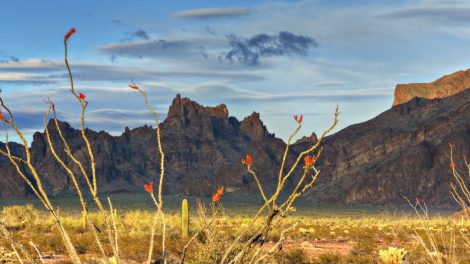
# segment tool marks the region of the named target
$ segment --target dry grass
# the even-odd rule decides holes
[[[323,216],[317,217],[299,216],[286,219],[284,224],[288,226],[300,221],[298,226],[286,235],[286,242],[280,254],[271,261],[275,263],[379,263],[379,251],[391,247],[405,248],[408,252],[407,258],[417,263],[432,263],[416,235],[425,236],[430,230],[434,236],[444,239],[437,241],[437,248],[446,249],[450,244],[457,245],[447,254],[459,261],[470,261],[464,245],[456,235],[465,230],[470,230],[470,220],[453,220],[451,216],[430,216],[428,226],[423,226],[422,221],[412,215],[391,216],[384,214],[357,216],[334,216],[336,212],[331,212],[331,217]],[[63,254],[67,253],[53,220],[42,211],[28,205],[22,206],[4,207],[1,220],[12,233],[14,239],[33,254],[33,249],[29,244],[32,240],[44,255]],[[241,214],[220,215],[211,227],[211,236],[202,235],[197,239],[202,243],[196,243],[187,256],[187,263],[218,263],[223,256],[225,247],[234,239],[233,234],[237,234],[250,223],[250,218]],[[118,207],[116,222],[118,230],[126,230],[119,235],[120,254],[125,257],[123,261],[141,263],[145,262],[148,252],[147,248],[154,212],[150,210],[126,210],[121,213]],[[82,219],[80,214],[69,211],[60,216],[63,224],[69,233],[80,257],[93,258],[97,259],[100,255],[92,234],[83,228]],[[187,240],[181,238],[180,213],[166,214],[167,221],[168,257],[170,263],[177,260]],[[196,210],[192,207],[190,235],[195,234],[202,224],[196,214]],[[282,228],[272,232],[265,242],[264,251],[270,249],[272,245],[278,241]],[[89,213],[95,222],[101,229],[105,224],[99,213]],[[0,246],[4,252],[12,253],[7,241],[1,239]],[[111,253],[112,249],[108,246],[107,253]],[[451,241],[454,236],[455,242]]]

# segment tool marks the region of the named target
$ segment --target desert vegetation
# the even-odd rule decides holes
[[[431,215],[424,200],[409,201],[416,215],[388,215],[356,217],[314,216],[295,216],[295,203],[303,194],[311,189],[320,173],[316,163],[323,151],[322,142],[326,135],[332,131],[338,123],[339,110],[336,106],[331,126],[310,146],[300,153],[291,164],[287,160],[291,142],[302,128],[303,115],[293,116],[297,126],[287,142],[278,174],[272,177],[277,183],[274,191],[268,191],[260,180],[256,166],[256,157],[248,153],[239,161],[256,183],[261,203],[259,207],[253,206],[253,212],[239,215],[228,207],[223,207],[224,185],[218,188],[209,200],[193,200],[191,210],[186,199],[181,201],[181,210],[177,212],[168,210],[163,193],[165,177],[165,153],[161,144],[159,121],[156,113],[148,100],[145,90],[132,81],[128,88],[139,93],[155,123],[156,152],[161,159],[156,182],[149,182],[142,187],[154,209],[146,210],[135,208],[123,210],[117,208],[110,197],[103,198],[100,194],[94,157],[94,147],[90,143],[86,131],[86,110],[89,103],[85,94],[76,90],[71,67],[68,61],[68,43],[75,31],[73,27],[64,37],[64,60],[70,81],[70,92],[81,108],[81,135],[87,156],[85,160],[75,157],[66,139],[62,134],[53,100],[47,97],[48,108],[43,116],[47,144],[57,163],[71,180],[75,189],[80,209],[64,212],[56,206],[42,185],[41,177],[32,163],[27,140],[15,122],[14,114],[2,98],[0,115],[6,140],[5,147],[0,153],[9,159],[42,206],[41,210],[31,205],[16,205],[3,208],[0,229],[0,263],[193,263],[403,263],[464,263],[468,261],[470,220],[466,217],[470,196],[464,177],[451,156],[450,167],[455,179],[452,195],[463,208],[461,217]],[[22,140],[24,147],[24,156],[14,155],[10,149],[8,139],[11,130]],[[53,142],[47,123],[50,117],[53,121],[61,142]],[[65,155],[79,170],[72,169],[64,160]],[[465,165],[470,177],[470,165],[465,158]],[[292,186],[287,188],[288,180]]]

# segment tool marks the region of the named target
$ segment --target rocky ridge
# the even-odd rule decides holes
[[[369,121],[350,126],[326,138],[324,142],[324,152],[318,164],[322,174],[314,188],[308,195],[311,200],[325,202],[386,204],[391,203],[405,203],[405,198],[424,197],[430,204],[443,205],[453,203],[449,193],[451,180],[448,143],[454,143],[457,148],[456,156],[470,153],[470,89],[449,97],[434,99],[415,98],[393,107]],[[254,168],[269,191],[275,184],[285,143],[267,131],[258,113],[254,113],[240,121],[229,115],[227,107],[223,104],[213,107],[202,106],[195,102],[177,95],[170,106],[167,117],[161,124],[162,140],[166,163],[165,193],[198,194],[210,194],[221,184],[231,192],[258,192],[251,176],[247,174],[240,162],[245,153],[251,153],[255,157]],[[97,167],[98,182],[101,192],[141,192],[143,184],[157,179],[160,169],[159,154],[156,148],[155,129],[149,125],[134,129],[127,129],[121,136],[112,136],[105,132],[86,131],[93,146]],[[74,192],[73,186],[63,170],[54,160],[45,141],[44,134],[37,132],[31,146],[34,164],[43,178],[47,191],[53,195],[59,195]],[[30,192],[17,175],[14,169],[4,157],[0,157],[0,197],[24,196]],[[86,163],[87,159],[80,132],[64,122],[60,122],[60,127],[77,157]],[[292,147],[293,152],[288,157],[288,163],[292,162],[296,154],[317,141],[316,134],[297,140]],[[52,140],[60,143],[55,127],[49,123]],[[21,156],[21,144],[11,144],[12,151]],[[58,154],[71,164],[64,153]],[[72,165],[72,169],[78,174],[78,169]],[[62,146],[58,144],[56,150],[62,150]]]

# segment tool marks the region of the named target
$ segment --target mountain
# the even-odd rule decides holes
[[[284,142],[268,132],[262,122],[258,113],[253,113],[241,121],[229,116],[227,107],[222,104],[215,107],[205,107],[178,94],[170,106],[166,120],[161,123],[162,143],[166,161],[165,192],[191,194],[212,193],[220,185],[226,186],[229,192],[240,190],[255,190],[254,182],[240,162],[245,153],[250,153],[255,157],[257,168],[263,172],[259,176],[263,182],[272,182],[280,165],[280,156],[285,146]],[[156,181],[159,176],[160,166],[160,156],[156,146],[155,129],[149,125],[131,130],[127,128],[121,136],[112,136],[103,131],[97,132],[90,130],[85,131],[92,145],[96,162],[96,173],[101,192],[142,191],[142,186],[150,181]],[[44,180],[44,186],[52,196],[75,191],[64,171],[55,160],[47,145],[44,133],[36,132],[33,137],[31,148],[33,163]],[[6,158],[0,157],[1,174],[0,198],[26,195],[26,187]],[[88,164],[87,156],[79,130],[72,128],[68,123],[60,122],[61,129],[75,155],[86,164]],[[48,125],[55,148],[76,174],[80,175],[77,167],[66,157],[59,136],[51,120]],[[22,145],[14,144],[16,154],[21,152]],[[292,154],[288,159],[293,159]]]
[[[456,157],[463,164],[462,154],[468,155],[470,151],[470,89],[463,92],[446,98],[432,100],[420,98],[415,98],[403,104],[395,106],[374,118],[366,122],[350,126],[327,138],[324,143],[325,151],[319,162],[322,174],[315,189],[310,195],[315,199],[326,201],[338,201],[346,203],[375,203],[379,204],[404,202],[404,196],[414,200],[415,197],[425,198],[431,204],[449,204],[454,202],[449,193],[452,176],[449,166],[450,162],[449,142],[457,146]],[[299,150],[307,143],[303,143],[295,147]]]
[[[397,105],[402,104],[409,101],[415,97],[419,97],[429,99],[442,98],[456,94],[470,88],[470,69],[463,71],[459,71],[443,77],[430,83],[421,83],[399,84],[396,86],[394,99],[393,106]]]
[[[389,203],[405,203],[404,196],[412,199],[416,197],[425,198],[430,204],[443,205],[453,203],[449,191],[452,178],[449,168],[449,153],[448,142],[456,145],[456,157],[470,153],[470,90],[465,90],[460,93],[448,97],[432,99],[416,98],[395,106],[369,121],[350,126],[326,138],[324,142],[324,152],[318,163],[321,173],[315,186],[307,195],[311,200],[325,202],[360,203],[384,204]],[[285,143],[267,131],[258,113],[254,113],[240,121],[229,116],[227,107],[223,104],[213,107],[207,107],[177,95],[170,106],[167,118],[161,123],[162,141],[166,162],[165,193],[210,194],[220,185],[226,186],[227,192],[257,192],[255,182],[240,162],[245,153],[251,153],[254,158],[254,167],[268,191],[274,187]],[[86,131],[94,148],[100,192],[142,192],[143,184],[156,180],[159,174],[159,154],[156,148],[155,129],[149,125],[131,130],[127,128],[121,136],[112,136],[105,132]],[[31,149],[33,161],[44,181],[45,188],[53,195],[74,192],[73,186],[63,170],[52,157],[43,133],[34,133]],[[4,157],[0,157],[0,197],[24,196],[30,192],[9,162]],[[76,156],[87,164],[86,154],[79,131],[64,122],[59,123]],[[317,141],[316,134],[297,140],[291,152],[287,159],[289,165],[294,159],[296,154]],[[51,121],[49,125],[53,142],[61,142]],[[21,144],[11,144],[12,151],[21,155]],[[70,164],[62,150],[58,152]],[[63,150],[62,145],[58,144],[55,149]],[[72,165],[72,169],[78,174],[78,169]]]

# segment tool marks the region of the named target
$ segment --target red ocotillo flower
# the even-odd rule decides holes
[[[455,170],[455,166],[456,167],[454,162],[451,162],[450,164],[450,168],[453,170]]]
[[[249,154],[246,154],[245,158],[243,159],[242,160],[242,164],[245,164],[251,166],[253,161],[252,158],[253,157]]]
[[[311,156],[306,156],[304,159],[304,164],[306,168],[308,168],[312,166],[313,164],[314,166],[315,160],[316,162],[315,158],[314,158]]]
[[[64,42],[68,42],[67,41],[70,37],[72,35],[76,32],[75,28],[71,28],[68,32],[64,37]]]
[[[0,121],[5,121],[5,117],[1,109],[0,110]]]
[[[87,97],[86,96],[85,94],[80,92],[79,94],[79,98],[82,100],[83,100]]]
[[[212,198],[212,202],[214,203],[218,202],[223,194],[224,190],[224,187],[219,187],[217,191],[213,196]]]
[[[153,192],[154,184],[153,182],[148,183],[150,184],[145,184],[144,186],[144,190],[150,194],[154,193]]]
[[[302,122],[303,118],[303,114],[299,115],[301,116],[295,115],[294,116],[295,121],[297,121],[300,125]]]
[[[139,90],[139,87],[137,85],[133,84],[129,84],[129,87],[136,90]]]

